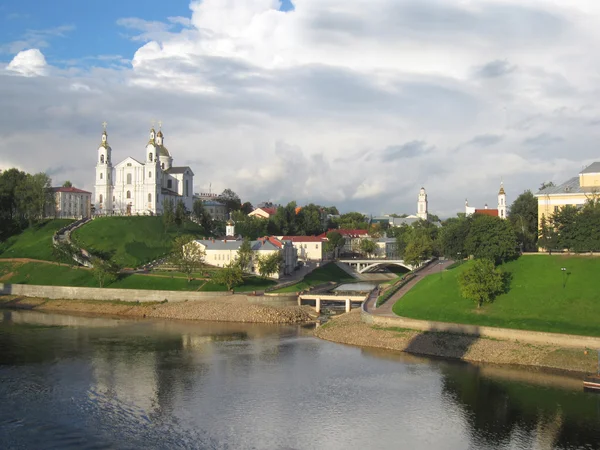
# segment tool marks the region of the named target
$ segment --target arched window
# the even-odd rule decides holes
[[[152,177],[152,173],[150,170],[149,173],[148,177],[151,178]]]
[[[129,191],[127,191],[126,196],[127,199],[130,199],[131,197],[131,192]]]
[[[103,202],[103,196],[101,193],[99,196],[99,203],[102,204]]]
[[[161,169],[165,170],[164,169],[164,163],[161,163]]]
[[[129,174],[127,174],[127,184],[131,184],[132,180],[132,176],[129,172]]]
[[[100,179],[103,179],[103,173],[100,173]]]
[[[103,164],[104,162],[104,155],[101,155],[100,158],[100,163]]]
[[[150,192],[148,195],[148,202],[150,203],[152,200],[152,195]]]
[[[153,160],[153,153],[149,153],[149,161],[152,162]]]

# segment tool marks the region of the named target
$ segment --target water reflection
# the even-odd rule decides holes
[[[0,327],[0,438],[4,447],[47,448],[340,448],[441,448],[445,449],[482,448],[596,448],[599,442],[600,396],[581,392],[580,379],[539,372],[451,363],[404,354],[346,347],[314,339],[301,327],[292,326],[112,320],[23,312],[5,312]]]

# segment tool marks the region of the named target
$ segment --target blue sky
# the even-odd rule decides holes
[[[600,70],[600,2],[593,0],[298,0],[274,11],[274,0],[3,0],[0,6],[0,168],[17,167],[28,172],[47,171],[58,185],[67,179],[83,189],[93,190],[96,157],[103,121],[107,121],[114,162],[143,157],[150,122],[161,119],[167,147],[178,165],[188,165],[194,170],[196,191],[234,189],[244,200],[330,204],[367,213],[414,213],[420,187],[426,187],[432,212],[446,217],[464,209],[465,197],[471,206],[494,205],[501,178],[510,202],[526,189],[536,191],[542,181],[563,182],[600,157],[600,90],[597,83]]]
[[[47,45],[42,47],[47,61],[51,64],[62,67],[82,58],[119,55],[129,61],[141,44],[129,38],[136,33],[117,23],[119,19],[130,18],[138,18],[148,21],[166,22],[169,17],[190,17],[190,0],[123,0],[119,1],[109,0],[5,0],[0,7],[0,49],[5,50],[0,53],[0,60],[10,60],[14,53],[5,48],[12,42],[24,41],[24,49],[29,42],[34,46],[43,40]],[[281,10],[286,11],[293,9],[292,0],[282,0]],[[95,60],[96,66],[109,64],[110,60]],[[177,32],[181,29],[181,25],[173,24],[169,31]],[[84,61],[76,61],[79,65]]]

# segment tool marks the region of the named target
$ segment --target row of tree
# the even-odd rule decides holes
[[[540,224],[539,246],[551,252],[554,250],[561,250],[565,249],[576,252],[595,252],[600,251],[600,198],[590,197],[583,207],[579,208],[569,205],[560,208],[548,218],[542,216]]]

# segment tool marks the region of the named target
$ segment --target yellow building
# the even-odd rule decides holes
[[[541,222],[543,216],[549,218],[563,206],[570,205],[580,208],[586,203],[588,199],[595,195],[600,194],[600,162],[594,162],[589,166],[582,170],[579,175],[568,180],[560,185],[547,187],[535,194],[538,200],[538,227]]]

